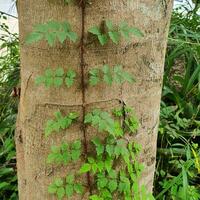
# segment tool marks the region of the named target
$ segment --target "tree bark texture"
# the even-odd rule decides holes
[[[64,167],[54,166],[46,164],[46,159],[52,145],[59,145],[64,141],[69,142],[78,139],[89,142],[94,135],[98,134],[93,128],[83,127],[82,122],[82,116],[93,108],[100,108],[107,111],[120,106],[122,102],[128,106],[133,107],[135,110],[140,122],[140,127],[138,132],[133,139],[142,144],[143,148],[140,160],[145,163],[145,170],[143,174],[142,181],[147,187],[150,192],[152,190],[155,167],[156,154],[157,131],[159,120],[159,116],[163,71],[168,28],[172,6],[172,0],[88,0],[85,5],[85,9],[81,8],[82,3],[77,1],[73,4],[67,5],[61,0],[19,0],[18,4],[19,12],[20,45],[21,53],[21,95],[16,134],[17,160],[17,164],[19,184],[19,196],[20,200],[51,200],[56,198],[47,192],[48,185],[57,177],[65,177],[66,174],[77,172],[84,161],[84,156],[80,162],[73,163]],[[79,36],[79,40],[75,44],[67,41],[65,44],[57,44],[52,48],[44,41],[31,45],[25,45],[25,37],[32,31],[33,25],[47,22],[51,20],[58,21],[70,21],[72,28]],[[133,38],[129,42],[122,40],[119,45],[115,45],[111,42],[102,47],[98,42],[92,41],[90,36],[87,31],[91,27],[95,25],[100,25],[104,19],[111,19],[116,25],[125,20],[129,25],[137,27],[144,33],[144,38]],[[111,66],[118,64],[122,64],[125,70],[132,74],[136,78],[136,83],[132,84],[114,85],[110,87],[103,83],[93,87],[88,85],[88,71],[97,66],[101,66],[104,64]],[[46,88],[42,86],[36,86],[34,82],[36,76],[44,74],[45,68],[49,66],[54,70],[59,66],[66,70],[70,68],[76,71],[78,75],[77,80],[72,88],[68,89],[64,86],[58,89],[54,88]],[[47,120],[53,118],[53,113],[59,109],[64,115],[74,110],[80,114],[79,121],[67,130],[59,134],[55,134],[47,138],[44,137],[44,128]],[[72,200],[88,199],[88,191],[82,196],[73,196]],[[84,175],[81,180],[87,184],[87,177]]]

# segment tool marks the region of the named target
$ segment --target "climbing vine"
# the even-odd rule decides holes
[[[113,22],[109,20],[105,20],[103,24],[103,27],[96,26],[96,25],[92,27],[88,30],[89,32],[97,37],[99,41],[102,46],[106,44],[109,40],[110,39],[114,44],[118,44],[120,40],[121,37],[125,38],[126,40],[130,40],[131,36],[133,35],[138,37],[142,37],[143,36],[142,32],[138,29],[134,27],[130,27],[126,22],[121,22],[119,26],[113,24]]]
[[[139,184],[139,180],[144,167],[137,159],[141,150],[141,146],[130,139],[129,135],[136,134],[139,127],[139,122],[133,110],[123,104],[122,108],[117,108],[112,111],[107,112],[100,109],[94,109],[90,112],[84,114],[84,127],[91,126],[97,130],[95,135],[89,143],[91,150],[84,151],[84,142],[80,140],[76,140],[69,143],[64,142],[58,146],[52,145],[46,162],[50,165],[68,165],[79,160],[87,153],[85,162],[80,168],[78,172],[66,174],[66,177],[58,177],[48,186],[48,192],[53,195],[56,195],[59,200],[63,199],[64,197],[69,198],[75,194],[83,194],[89,187],[80,182],[80,178],[83,174],[92,175],[92,183],[90,186],[90,200],[110,200],[114,199],[123,200],[149,200],[154,199],[152,195],[146,191],[145,186]],[[67,22],[59,22],[51,21],[44,24],[34,25],[33,32],[28,35],[26,42],[29,44],[43,40],[46,40],[51,47],[57,42],[64,43],[67,39],[75,43],[78,38],[77,34],[72,31],[71,25]],[[118,25],[114,25],[111,20],[103,21],[104,28],[95,25],[87,31],[95,37],[96,37],[101,45],[105,45],[110,39],[115,45],[120,42],[121,37],[130,40],[132,35],[139,37],[143,36],[142,32],[138,29],[134,27],[130,27],[126,22],[122,22]],[[118,64],[112,67],[106,64],[101,67],[96,67],[88,71],[88,81],[90,86],[94,86],[103,82],[108,85],[119,84],[126,82],[132,83],[134,80],[133,76],[124,70],[122,65]],[[76,72],[70,69],[66,72],[60,66],[53,70],[50,67],[45,70],[44,75],[40,75],[36,77],[35,82],[38,86],[42,84],[46,87],[59,87],[64,84],[69,88],[73,85],[77,77]],[[45,129],[45,137],[51,137],[55,134],[59,134],[60,130],[66,130],[79,119],[80,113],[72,112],[64,116],[61,111],[54,112],[54,119],[50,119],[46,122]],[[72,0],[65,0],[66,5]]]

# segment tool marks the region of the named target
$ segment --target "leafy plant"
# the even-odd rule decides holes
[[[16,169],[16,156],[14,138],[15,125],[17,109],[18,102],[17,93],[18,89],[19,79],[19,45],[18,34],[14,33],[11,33],[9,28],[7,24],[7,17],[0,12],[0,47],[1,51],[0,58],[0,180],[0,199],[5,200],[17,200],[18,198],[17,180]]]
[[[50,194],[54,194],[59,198],[57,199],[62,200],[66,194],[67,198],[71,197],[74,193],[76,193],[81,194],[83,191],[83,186],[80,184],[74,183],[75,179],[74,175],[68,175],[65,179],[65,181],[64,182],[62,178],[59,178],[55,179],[53,183],[49,185],[48,190],[48,191]]]
[[[64,75],[65,73],[63,69],[64,68],[59,67],[54,71],[49,68],[45,70],[45,74],[42,76],[40,76],[36,77],[35,81],[36,85],[44,84],[48,88],[52,86],[59,87],[65,82],[65,83],[68,88],[72,86],[74,82],[76,75],[75,71],[71,70],[68,70],[64,79]]]
[[[78,38],[78,37],[76,33],[72,31],[71,25],[67,22],[63,22],[49,21],[49,22],[42,24],[38,24],[34,26],[33,30],[34,31],[30,33],[27,38],[26,41],[27,44],[33,44],[31,43],[37,42],[44,39],[47,41],[50,46],[53,46],[57,39],[60,43],[64,43],[64,41],[68,39],[69,40],[73,42],[76,42]]]
[[[134,27],[130,27],[126,22],[121,22],[119,26],[114,25],[112,21],[106,19],[105,24],[107,30],[106,31],[102,31],[98,26],[94,26],[92,27],[88,30],[89,32],[97,37],[99,41],[102,46],[106,44],[108,42],[109,38],[113,43],[118,44],[122,35],[126,40],[130,40],[131,36],[133,35],[138,37],[142,37],[143,35],[143,33],[138,29]]]
[[[48,156],[48,160],[47,158],[48,163],[65,164],[66,166],[69,162],[76,161],[80,158],[81,152],[81,141],[79,140],[77,140],[70,145],[66,143],[64,143],[59,146],[52,146],[51,148],[51,152]]]
[[[63,117],[60,111],[56,112],[55,111],[54,115],[56,119],[57,120],[48,120],[46,124],[45,131],[45,136],[48,136],[52,134],[52,132],[59,132],[61,128],[62,129],[66,129],[78,118],[78,114],[74,112],[69,113],[68,115]]]
[[[114,69],[111,69],[108,65],[104,65],[103,67],[99,69],[100,68],[94,68],[89,71],[89,81],[90,85],[94,86],[98,84],[101,80],[102,79],[106,84],[111,85],[114,83],[121,84],[125,82],[133,83],[134,81],[133,77],[129,73],[124,71],[121,65],[117,65],[112,68]]]

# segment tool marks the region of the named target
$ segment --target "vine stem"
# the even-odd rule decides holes
[[[81,10],[81,25],[82,23],[81,37],[80,46],[81,50],[80,54],[81,64],[80,62],[81,68],[81,76],[82,94],[82,106],[83,116],[82,125],[84,140],[84,150],[85,156],[87,159],[88,152],[88,148],[86,132],[86,126],[84,122],[84,117],[86,114],[86,109],[85,92],[85,76],[84,71],[85,67],[84,52],[84,47],[85,29],[85,0],[81,0],[80,2]],[[92,194],[91,179],[89,171],[87,174],[87,180],[90,194]]]

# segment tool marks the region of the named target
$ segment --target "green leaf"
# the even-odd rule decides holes
[[[125,30],[122,30],[120,31],[123,37],[127,40],[131,39],[130,38],[129,31]]]
[[[76,140],[72,145],[72,148],[76,150],[79,150],[81,147],[81,141],[80,140]]]
[[[60,87],[63,83],[63,79],[59,77],[56,77],[54,80],[54,84],[56,87]]]
[[[89,84],[92,86],[94,86],[98,84],[100,80],[99,79],[99,78],[94,76],[90,76],[89,80]]]
[[[108,33],[111,40],[116,44],[118,44],[120,39],[120,36],[118,32],[114,31],[111,32],[110,30]]]
[[[73,184],[74,180],[74,175],[68,175],[66,178],[66,182],[69,184]]]
[[[93,118],[93,115],[91,113],[87,113],[89,114],[86,114],[84,121],[84,123],[91,123]]]
[[[113,30],[114,26],[113,28],[113,24],[111,20],[106,20],[106,25],[109,30]]]
[[[104,146],[101,144],[100,139],[96,137],[97,138],[95,138],[91,141],[95,144],[96,148],[96,151],[98,156],[103,154],[104,150]]]
[[[47,163],[49,163],[49,164],[54,162],[57,157],[57,155],[60,155],[58,154],[49,154],[47,159]]]
[[[112,85],[113,80],[110,68],[108,65],[104,65],[102,71],[103,69],[104,75],[103,80],[104,78],[104,80],[107,84]]]
[[[98,178],[97,184],[99,189],[104,188],[107,186],[108,180],[106,177],[100,177],[102,178]]]
[[[48,189],[48,193],[53,194],[55,194],[57,192],[57,188],[56,185],[52,184],[50,185],[49,185]]]
[[[40,41],[42,38],[43,40],[43,34],[36,32],[32,32],[34,33],[29,34],[27,38],[26,39],[26,43],[28,44],[32,44],[32,43]]]
[[[108,173],[109,171],[110,173],[111,167],[112,169],[112,164],[113,164],[112,160],[107,158],[105,161],[105,167]]]
[[[44,33],[48,31],[48,28],[46,24],[38,24],[34,26],[34,30],[35,32],[39,32]]]
[[[100,172],[102,172],[104,168],[104,162],[103,161],[99,161],[97,164],[97,167]]]
[[[38,76],[37,78],[36,76],[35,83],[36,85],[40,85],[40,84],[44,83],[45,79],[43,76]]]
[[[111,156],[112,156],[114,152],[114,146],[112,145],[106,145],[106,151],[110,157]]]
[[[87,31],[95,35],[101,35],[101,31],[100,31],[99,27],[96,26],[92,27]]]
[[[64,75],[64,71],[63,68],[59,67],[60,68],[57,68],[55,72],[56,76],[63,76]]]
[[[81,175],[83,173],[89,172],[91,169],[91,165],[87,163],[83,164],[80,170]]]
[[[74,191],[73,185],[69,184],[67,184],[66,187],[66,193],[67,197],[71,197],[73,195]]]
[[[144,35],[138,28],[132,27],[129,29],[130,33],[131,33],[136,36],[139,37],[143,37]]]
[[[63,186],[63,180],[61,178],[57,178],[54,182],[57,187],[59,187]]]
[[[74,84],[74,80],[76,76],[76,73],[72,70],[68,70],[67,75],[65,79],[65,82],[68,87],[68,88],[72,86]]]
[[[50,21],[46,23],[46,27],[47,26],[49,30],[53,31],[58,30],[61,28],[61,24],[58,22],[54,21]]]
[[[65,78],[65,82],[68,88],[69,88],[73,85],[74,81],[74,80],[67,77]]]
[[[89,81],[90,85],[94,86],[95,85],[100,81],[99,76],[99,69],[95,68],[89,71],[89,73],[90,77],[89,75]]]
[[[74,120],[78,118],[78,113],[74,112],[70,112],[72,113],[69,113],[68,117],[70,118],[68,119]]]
[[[81,154],[80,150],[71,150],[71,157],[73,161],[75,161],[79,159],[80,158],[80,154]]]
[[[75,78],[76,76],[76,72],[75,71],[70,69],[69,71],[68,69],[67,76],[71,78]]]
[[[55,42],[56,36],[54,33],[48,32],[50,33],[46,33],[45,36],[45,38],[50,46],[52,47],[53,46]]]
[[[128,81],[129,83],[133,83],[134,81],[134,79],[132,75],[127,72],[123,72],[123,76],[124,80]]]
[[[117,189],[118,185],[117,181],[115,180],[111,180],[110,182],[109,180],[108,187],[109,189],[112,194],[116,189]]]
[[[45,79],[45,86],[48,87],[52,86],[54,82],[54,79],[51,77],[49,77]]]
[[[108,41],[108,36],[105,34],[100,34],[102,35],[98,35],[98,39],[100,43],[102,46],[106,44]]]
[[[45,70],[45,77],[47,78],[51,78],[53,76],[53,72],[52,69],[49,68]]]
[[[76,42],[78,38],[78,35],[74,32],[70,31],[66,33],[68,37],[71,41]]]
[[[104,200],[104,199],[96,195],[93,195],[88,198],[91,200]]]
[[[112,199],[113,196],[112,195],[107,189],[103,189],[105,190],[102,190],[102,197],[105,199]]]
[[[80,184],[75,184],[74,187],[74,191],[75,189],[76,193],[81,194],[83,193],[83,186]]]
[[[67,34],[66,32],[57,32],[57,36],[59,41],[61,42],[59,43],[63,43],[65,41]]]
[[[59,200],[63,199],[64,195],[65,195],[65,191],[63,187],[61,187],[57,189],[57,196]]]

